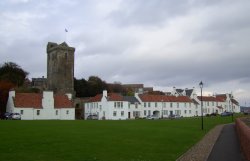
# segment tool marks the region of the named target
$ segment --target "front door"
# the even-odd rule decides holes
[[[130,112],[128,112],[128,117],[130,120]]]

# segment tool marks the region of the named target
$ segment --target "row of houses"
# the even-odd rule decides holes
[[[194,89],[179,90],[174,88],[174,90],[166,95],[135,94],[134,96],[123,96],[117,93],[109,93],[106,91],[84,101],[80,108],[82,107],[82,115],[85,119],[92,115],[97,115],[99,120],[103,119],[116,120],[122,120],[140,118],[144,118],[152,115],[163,118],[169,117],[171,115],[177,115],[185,117],[201,116],[201,97],[196,94]],[[6,111],[13,113],[20,113],[23,120],[44,120],[48,119],[63,120],[74,120],[78,112],[77,99],[72,100],[72,94],[55,94],[51,91],[43,91],[43,93],[17,93],[14,91],[10,91]],[[225,111],[234,112],[240,112],[240,107],[238,102],[234,99],[232,94],[220,94],[222,95],[208,96],[202,96],[203,104],[203,115],[214,113],[220,114]]]
[[[103,91],[103,93],[91,98],[85,103],[84,112],[84,117],[86,118],[91,115],[97,115],[98,119],[118,120],[122,120],[140,118],[144,118],[153,115],[157,117],[164,118],[168,117],[171,115],[178,115],[184,117],[201,116],[201,97],[196,95],[193,89],[187,94],[184,89],[182,93],[173,91],[171,95],[158,95],[140,94],[136,93],[135,96],[123,96],[117,93],[107,93],[107,91]],[[202,102],[203,115],[214,113],[220,114],[225,111],[239,113],[240,109],[239,103],[233,98],[232,94],[220,94],[222,95],[210,96],[203,96],[202,98],[203,104]]]

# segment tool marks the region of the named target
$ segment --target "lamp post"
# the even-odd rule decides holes
[[[233,121],[233,102],[231,98],[231,105],[232,117],[232,123]]]
[[[203,106],[202,108],[203,104],[202,99],[202,93],[203,83],[202,80],[199,84],[199,85],[201,89],[201,121],[202,119],[201,128],[203,131]]]

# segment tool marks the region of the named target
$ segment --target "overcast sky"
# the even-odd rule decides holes
[[[47,61],[46,46],[48,42],[61,43],[65,41],[71,46],[75,47],[75,77],[88,79],[90,75],[95,75],[110,83],[117,81],[124,83],[142,83],[146,86],[152,86],[155,90],[171,91],[173,87],[180,88],[189,88],[196,87],[197,92],[201,91],[198,85],[203,80],[205,94],[232,92],[242,105],[250,106],[250,4],[250,0],[127,0],[1,0],[0,5],[0,56],[1,64],[8,61],[14,62],[30,73],[29,78],[47,76],[46,69]]]

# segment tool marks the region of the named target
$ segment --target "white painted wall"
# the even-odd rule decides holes
[[[39,109],[32,107],[14,107],[13,97],[15,97],[15,91],[10,91],[6,109],[7,112],[21,113],[21,119],[24,120],[74,120],[75,118],[75,108],[54,108],[54,101],[53,92],[49,91],[47,91],[43,92],[42,107],[44,108]]]

